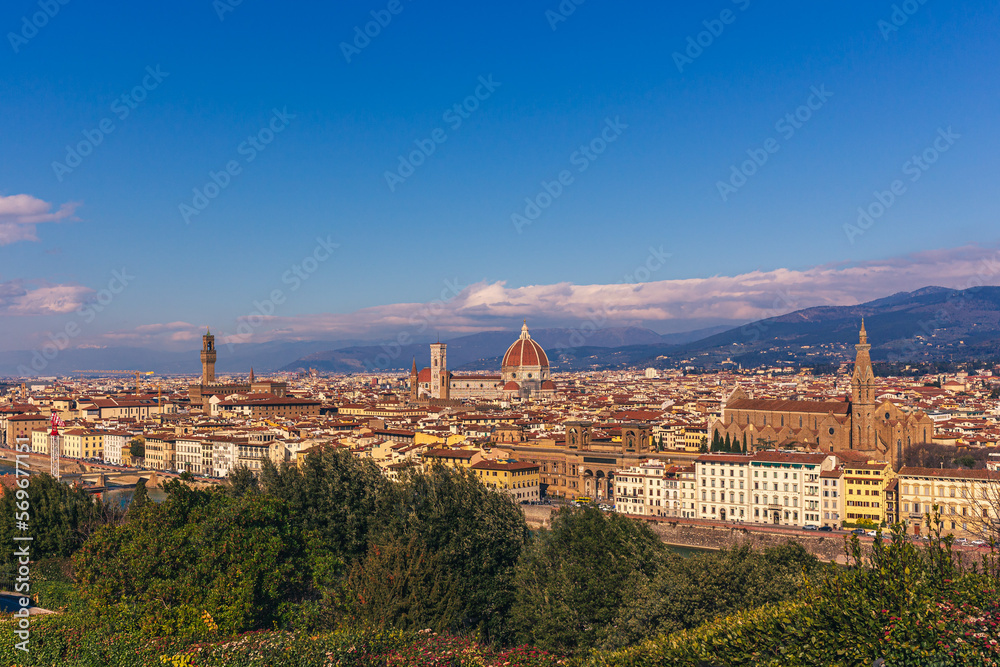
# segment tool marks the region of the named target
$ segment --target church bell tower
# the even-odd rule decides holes
[[[851,381],[852,421],[851,443],[852,449],[864,451],[871,451],[876,449],[874,425],[875,395],[875,380],[870,355],[871,346],[867,341],[867,334],[863,319],[859,335],[859,343],[855,346],[857,351],[854,369]]]

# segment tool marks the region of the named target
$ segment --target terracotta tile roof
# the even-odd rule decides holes
[[[837,414],[847,414],[850,407],[849,402],[835,401],[799,401],[775,399],[738,399],[725,405],[727,410],[747,410],[820,414],[832,413]]]
[[[755,454],[750,457],[753,461],[788,463],[813,464],[821,464],[829,454],[823,453],[810,454],[791,452],[763,451]]]

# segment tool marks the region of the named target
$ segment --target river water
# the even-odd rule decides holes
[[[112,490],[101,494],[103,499],[107,502],[115,504],[123,508],[127,506],[131,500],[135,489],[126,489]],[[163,502],[168,495],[161,490],[156,488],[147,489],[148,497],[155,502]],[[0,460],[0,475],[13,475],[15,471],[14,463],[7,460]],[[32,473],[49,472],[47,467],[43,470],[36,468],[31,471]]]

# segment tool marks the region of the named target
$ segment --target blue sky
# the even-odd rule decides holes
[[[557,21],[560,2],[470,3],[372,2],[275,4],[262,2],[90,3],[70,0],[42,21],[40,3],[15,0],[0,8],[3,140],[0,149],[0,328],[3,349],[27,349],[74,321],[81,326],[71,345],[189,345],[202,326],[231,333],[257,313],[241,339],[386,337],[405,327],[436,298],[449,302],[433,312],[435,329],[458,332],[512,325],[522,319],[572,326],[601,304],[630,302],[609,320],[667,331],[773,314],[775,295],[795,286],[795,306],[855,301],[931,284],[965,287],[977,263],[998,247],[996,175],[1000,169],[1000,8],[993,2],[866,2],[768,3],[748,1],[619,4],[588,0]],[[228,163],[235,173],[203,210],[182,212]],[[898,180],[898,195],[860,234],[851,224]],[[404,180],[386,178],[419,143],[435,148]],[[718,186],[755,154],[768,159],[724,198]],[[561,172],[567,183],[530,224],[515,224],[532,199],[547,203],[543,181],[555,193]],[[102,140],[68,172],[67,148],[89,140]],[[345,51],[360,28],[381,16],[378,35]],[[907,161],[927,150],[937,159],[917,173]],[[112,272],[124,270],[127,284],[119,291]],[[474,108],[459,119],[452,108],[465,103]],[[796,112],[807,121],[775,126]],[[578,152],[593,141],[601,154]]]

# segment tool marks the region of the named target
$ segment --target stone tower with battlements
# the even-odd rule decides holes
[[[217,352],[215,346],[215,338],[207,328],[205,336],[203,334],[203,346],[200,354],[202,366],[202,375],[201,384],[206,385],[215,382],[215,364],[217,356]]]

